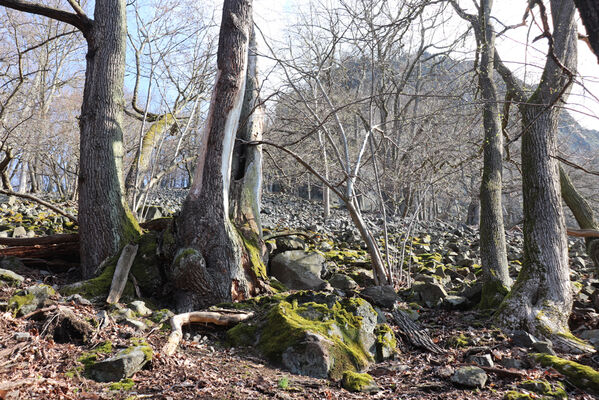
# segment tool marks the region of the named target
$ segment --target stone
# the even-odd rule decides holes
[[[132,376],[137,372],[142,369],[145,364],[152,359],[152,350],[150,346],[146,344],[132,347],[121,351],[115,356],[99,362],[92,364],[85,369],[89,377],[99,382],[115,382]]]
[[[506,368],[510,369],[512,368],[518,370],[527,369],[528,365],[528,363],[522,360],[513,358],[505,358],[500,361],[501,365]]]
[[[535,342],[539,341],[534,336],[527,332],[521,330],[517,330],[512,333],[512,342],[514,346],[528,348],[532,347]]]
[[[334,345],[331,341],[320,335],[310,332],[306,332],[305,337],[298,344],[298,346],[289,347],[282,353],[282,363],[291,373],[324,379],[328,378],[328,373],[331,367],[331,358],[329,355],[329,349]]]
[[[476,355],[472,355],[468,357],[468,362],[474,363],[480,366],[489,367],[493,367],[494,363],[490,354],[480,354]]]
[[[581,257],[575,257],[571,259],[571,267],[574,268],[582,269],[585,268],[586,264],[584,259]]]
[[[536,341],[532,346],[537,352],[546,354],[555,355],[557,355],[556,354],[553,348],[553,344],[549,341]]]
[[[599,329],[593,329],[589,330],[585,330],[580,333],[580,338],[586,340],[595,347],[599,347]]]
[[[88,300],[84,298],[79,294],[74,294],[69,296],[68,296],[63,300],[66,302],[72,302],[76,304],[87,306],[91,306],[92,305],[91,301]]]
[[[18,292],[8,300],[8,308],[13,311],[17,315],[25,315],[30,313],[45,305],[49,301],[50,297],[57,295],[56,291],[50,286],[43,284],[39,284],[27,288]]]
[[[321,288],[326,282],[320,278],[325,261],[324,257],[317,253],[309,253],[302,250],[293,250],[278,254],[271,260],[271,275],[278,279],[289,289],[301,289],[315,290]]]
[[[470,388],[483,388],[487,381],[488,377],[484,370],[478,367],[472,366],[466,366],[458,368],[451,378],[451,381],[457,385]]]
[[[389,285],[383,286],[371,286],[366,288],[360,292],[360,296],[367,300],[374,305],[376,305],[385,308],[393,308],[394,305],[398,298],[398,296],[393,287]]]
[[[7,285],[14,286],[19,286],[23,283],[25,278],[22,276],[10,270],[0,268],[0,281],[7,284]]]
[[[127,325],[132,327],[135,329],[142,331],[146,330],[148,328],[146,324],[143,322],[135,319],[127,318],[126,318],[122,321]]]
[[[437,368],[435,372],[437,376],[443,379],[447,379],[451,377],[455,372],[455,370],[452,366],[446,365],[448,366],[442,366]]]
[[[358,288],[358,284],[350,277],[344,274],[337,273],[333,273],[331,277],[328,280],[332,287],[345,291],[350,290],[354,290]]]
[[[374,393],[380,390],[374,379],[368,374],[364,373],[358,373],[351,371],[346,371],[343,375],[342,384],[343,388],[351,392],[370,393]]]
[[[277,252],[283,252],[293,250],[305,250],[305,242],[301,239],[295,236],[285,236],[276,238],[276,246]]]
[[[27,332],[18,332],[13,335],[13,338],[19,342],[29,341],[31,339],[31,335]]]
[[[443,300],[443,306],[449,309],[463,309],[467,308],[469,304],[468,300],[465,296],[453,295],[449,295],[444,299]]]
[[[439,284],[435,283],[415,282],[412,287],[412,291],[419,296],[421,302],[430,307],[434,307],[440,304],[448,295],[444,288]]]
[[[15,238],[25,238],[27,235],[27,230],[22,226],[18,226],[13,230],[12,237]]]
[[[149,316],[152,314],[152,310],[151,310],[146,306],[144,301],[138,300],[130,303],[130,306],[132,306],[133,310],[140,316],[144,317]]]

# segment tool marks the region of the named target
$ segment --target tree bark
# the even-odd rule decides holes
[[[586,29],[588,37],[588,41],[599,62],[599,7],[597,4],[596,0],[574,0],[577,8],[578,8],[581,19]]]
[[[572,212],[580,228],[584,230],[599,230],[599,224],[595,218],[594,213],[590,205],[582,195],[578,191],[567,174],[561,166],[559,167],[561,192],[562,197],[569,208]],[[596,268],[599,269],[599,238],[595,237],[585,237],[587,253],[592,260]]]
[[[126,0],[104,0],[96,2],[95,7],[93,28],[86,36],[88,48],[84,90],[80,124],[80,166],[78,183],[79,189],[79,231],[81,238],[81,250],[82,274],[85,279],[91,277],[99,264],[106,258],[116,253],[122,244],[135,238],[139,232],[139,228],[125,201],[122,165],[123,157],[123,138],[122,125],[124,101],[123,92],[125,59],[126,17]]]
[[[218,72],[207,120],[202,135],[195,176],[177,223],[177,241],[179,248],[168,274],[177,289],[177,306],[179,310],[186,311],[221,302],[245,299],[257,293],[260,289],[254,284],[256,273],[245,268],[251,264],[245,261],[248,257],[241,245],[239,236],[229,217],[229,201],[232,155],[245,92],[248,45],[251,29],[252,0],[224,0],[217,56]]]
[[[554,105],[558,101],[566,101],[572,82],[564,68],[574,73],[577,64],[575,12],[574,3],[570,0],[550,0],[554,30],[552,34],[553,48],[548,55],[541,81],[533,95],[519,106],[523,121],[522,148],[522,170],[524,210],[524,260],[522,270],[510,294],[502,304],[495,316],[500,325],[512,329],[525,329],[535,335],[552,340],[556,348],[568,351],[593,351],[591,347],[574,338],[569,331],[568,322],[573,300],[569,272],[565,222],[561,201],[557,161],[552,156],[557,153],[556,136],[560,108]],[[558,66],[554,57],[563,65]]]

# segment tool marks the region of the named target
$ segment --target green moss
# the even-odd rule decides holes
[[[481,295],[481,299],[478,305],[478,309],[495,309],[500,305],[504,298],[509,292],[509,288],[503,285],[501,281],[495,278],[491,278],[486,280],[483,284]]]
[[[247,347],[255,345],[256,341],[257,331],[257,326],[245,323],[240,323],[235,326],[227,331],[227,338],[230,343],[234,346],[247,346]]]
[[[251,265],[251,269],[257,279],[266,281],[268,279],[266,266],[263,261],[259,243],[260,239],[250,228],[246,229],[238,229],[237,232],[246,250]]]
[[[77,360],[78,362],[82,363],[85,368],[86,368],[95,363],[98,359],[98,354],[110,354],[113,348],[111,341],[105,341],[91,350],[87,352],[83,352]]]
[[[392,329],[386,324],[378,324],[375,330],[376,342],[376,350],[377,360],[383,360],[389,358],[387,352],[389,352],[392,354],[396,352],[397,342],[395,335]]]
[[[118,391],[122,390],[126,391],[130,390],[134,387],[134,383],[135,384],[133,380],[129,378],[127,378],[118,382],[114,382],[109,385],[109,389],[114,391]]]
[[[158,242],[158,234],[155,232],[149,232],[140,236],[137,242],[139,247],[135,258],[131,267],[131,273],[135,278],[139,286],[142,290],[144,294],[151,295],[157,292],[162,285],[162,278],[159,267],[160,261],[157,254]]]
[[[467,347],[471,345],[471,340],[469,337],[462,333],[463,334],[455,335],[448,339],[448,345],[453,348],[460,348]]]
[[[345,371],[343,374],[343,379],[342,384],[345,389],[352,392],[358,392],[367,391],[371,389],[376,386],[373,377],[366,373],[359,373],[351,371]]]
[[[94,278],[84,281],[65,286],[60,289],[60,293],[65,296],[75,294],[79,294],[88,299],[94,299],[100,297],[106,297],[108,294],[118,259],[118,253],[107,262],[107,265],[100,275]],[[128,281],[123,292],[123,298],[133,298],[134,294],[134,286]]]
[[[269,281],[269,283],[274,292],[277,293],[284,292],[288,290],[286,286],[281,282],[276,279],[277,278],[271,277]]]
[[[360,370],[368,365],[372,358],[362,345],[360,339],[359,331],[361,324],[361,318],[352,314],[350,309],[360,307],[360,299],[344,299],[344,306],[337,302],[330,308],[325,304],[310,302],[298,305],[297,301],[282,301],[271,308],[266,317],[267,321],[263,329],[258,346],[264,355],[273,361],[280,362],[282,353],[289,347],[296,345],[301,342],[307,331],[315,333],[325,337],[334,343],[329,350],[333,360],[330,375],[333,379],[338,379],[345,370]]]
[[[518,386],[529,391],[542,395],[544,400],[549,400],[553,399],[560,400],[567,400],[568,396],[563,386],[559,381],[552,386],[548,381],[544,380],[527,380],[522,382]]]
[[[286,390],[289,388],[289,380],[287,377],[283,377],[278,381],[278,385],[277,385],[279,389]]]
[[[13,316],[19,315],[23,306],[31,304],[35,301],[35,296],[29,293],[27,294],[19,295],[15,295],[9,298],[8,303],[8,309],[13,311]]]
[[[590,367],[568,360],[559,357],[546,354],[534,354],[532,355],[542,366],[551,367],[567,377],[569,382],[580,389],[590,392],[594,394],[599,394],[599,372]]]
[[[132,346],[122,351],[123,354],[127,354],[134,350],[141,350],[144,354],[146,361],[151,361],[153,357],[153,350],[147,341],[143,338],[137,338],[135,337],[131,339]]]

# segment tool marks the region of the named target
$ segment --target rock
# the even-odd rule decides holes
[[[8,308],[13,311],[17,315],[25,315],[30,313],[47,304],[51,297],[58,295],[53,288],[44,284],[39,284],[27,288],[18,292],[8,300]]]
[[[137,314],[143,317],[152,315],[152,310],[151,310],[146,306],[144,301],[138,300],[130,303],[130,305]]]
[[[589,330],[586,330],[582,331],[580,335],[581,339],[588,340],[591,344],[597,348],[599,345],[599,329],[593,329]]]
[[[10,270],[0,268],[0,282],[4,283],[11,286],[19,286],[23,283],[25,278],[22,276]]]
[[[478,367],[472,366],[466,366],[460,368],[455,372],[451,378],[451,381],[457,385],[472,388],[480,388],[484,387],[488,379],[487,375],[484,370]]]
[[[293,250],[284,252],[276,255],[271,262],[271,274],[284,284],[288,289],[304,289],[313,290],[321,288],[325,283],[320,277],[325,261],[324,257],[317,253],[308,253],[301,250]]]
[[[137,372],[142,369],[145,364],[152,359],[153,352],[150,346],[144,343],[121,351],[115,356],[99,362],[90,365],[85,369],[89,377],[99,382],[112,382],[131,377]]]
[[[18,332],[13,335],[13,338],[19,342],[29,341],[31,339],[31,335],[27,332]]]
[[[533,346],[538,340],[534,336],[527,332],[522,330],[518,330],[514,332],[513,331],[512,335],[512,342],[514,346],[529,348]]]
[[[415,282],[412,287],[413,293],[417,294],[421,302],[430,307],[434,307],[438,305],[447,297],[447,293],[441,284],[433,283]]]
[[[64,298],[65,303],[66,302],[72,302],[76,304],[87,306],[89,306],[93,304],[88,300],[82,297],[82,296],[78,294],[74,294]]]
[[[130,318],[126,318],[122,321],[127,325],[130,326],[138,330],[143,331],[147,329],[147,325],[143,322],[135,319]]]
[[[378,324],[375,330],[376,340],[376,361],[379,362],[395,357],[394,356],[397,352],[397,342],[393,330],[386,324]]]
[[[329,355],[329,349],[333,347],[333,342],[320,335],[310,332],[306,332],[305,337],[294,347],[289,347],[282,353],[282,363],[291,373],[326,379],[331,368],[331,358]]]
[[[351,371],[347,371],[343,373],[342,386],[347,390],[351,392],[373,393],[377,392],[379,388],[372,377],[365,373],[358,373]]]
[[[14,229],[12,235],[13,238],[23,238],[27,237],[27,231],[24,227],[20,226]]]
[[[474,363],[481,366],[489,367],[493,367],[494,363],[490,354],[486,354],[480,355],[472,355],[468,357],[468,362]]]
[[[350,290],[354,290],[358,288],[358,283],[350,277],[344,274],[334,273],[328,280],[332,287],[345,291]]]
[[[586,262],[585,264],[585,260],[581,257],[575,257],[571,259],[571,267],[574,268],[581,269],[585,268]]]
[[[443,379],[447,379],[451,377],[455,372],[454,368],[448,365],[446,366],[442,366],[437,368],[436,371],[436,375],[441,378]]]
[[[452,309],[465,309],[468,307],[469,303],[467,298],[463,296],[453,295],[449,295],[444,299],[443,300],[443,305],[445,308]]]
[[[305,242],[301,239],[295,236],[285,236],[276,238],[276,248],[278,253],[287,251],[296,250],[305,250]]]
[[[555,355],[557,355],[556,354],[553,348],[553,344],[549,341],[536,341],[532,346],[537,352],[546,354]]]
[[[504,367],[509,369],[511,368],[519,370],[526,369],[528,368],[528,363],[524,361],[519,359],[509,358],[505,358],[500,361],[500,364]]]
[[[394,305],[398,298],[397,294],[391,285],[384,286],[374,286],[368,287],[361,291],[360,296],[367,300],[371,303],[378,306],[385,308],[393,308]]]
[[[359,269],[354,270],[352,274],[350,275],[352,279],[353,279],[360,285],[364,287],[373,286],[375,283],[372,270],[368,270],[361,268],[357,268]]]

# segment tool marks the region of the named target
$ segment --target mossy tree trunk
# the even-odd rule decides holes
[[[255,254],[247,251],[245,247],[252,247],[252,243],[245,241],[245,246],[230,218],[229,198],[233,149],[245,94],[249,39],[251,34],[252,0],[228,0],[224,1],[217,56],[218,72],[207,121],[202,136],[195,177],[178,219],[176,235],[179,248],[169,272],[169,276],[178,291],[177,305],[179,310],[187,311],[217,303],[248,298],[262,289],[256,283],[256,275],[266,275],[264,270],[249,268],[253,264],[244,261],[257,258]]]
[[[580,194],[563,168],[560,166],[559,170],[560,176],[560,182],[562,197],[565,202],[573,214],[580,228],[585,229],[599,230],[599,224],[595,218],[593,210],[587,200]],[[599,269],[599,238],[587,237],[585,240],[587,249],[587,253],[593,261],[596,268]]]
[[[117,251],[123,243],[137,237],[139,233],[139,226],[129,211],[125,199],[122,167],[123,151],[122,119],[124,102],[123,93],[126,42],[126,0],[99,0],[95,3],[94,20],[90,19],[76,2],[69,2],[74,12],[69,12],[48,6],[17,0],[0,0],[0,5],[20,11],[27,12],[55,19],[71,25],[79,29],[87,41],[86,70],[80,124],[80,159],[78,183],[79,189],[79,226],[82,272],[84,278],[91,277],[100,263]]]
[[[571,335],[567,324],[573,300],[568,261],[568,251],[564,215],[562,207],[557,162],[552,156],[557,152],[556,135],[560,109],[555,103],[567,100],[572,81],[564,68],[573,73],[577,63],[575,11],[573,0],[560,1],[551,0],[551,16],[554,28],[552,54],[548,55],[541,81],[530,98],[524,98],[524,93],[504,65],[496,62],[496,67],[518,100],[523,125],[522,142],[522,169],[524,213],[524,260],[522,270],[510,294],[501,305],[495,316],[496,321],[502,326],[512,329],[525,329],[535,335],[550,339],[558,349],[587,351],[591,348]],[[557,58],[563,66],[558,65],[553,57]]]
[[[482,176],[480,190],[480,219],[479,223],[480,241],[480,252],[483,270],[483,286],[480,307],[485,308],[494,308],[498,306],[508,292],[512,282],[509,276],[502,206],[502,174],[503,140],[497,91],[496,85],[494,81],[494,71],[495,35],[493,27],[489,20],[493,4],[493,0],[481,0],[478,17],[464,13],[454,2],[453,4],[460,16],[470,22],[474,30],[480,53],[480,58],[478,74],[483,103],[483,126],[484,130],[483,151],[484,156]]]

